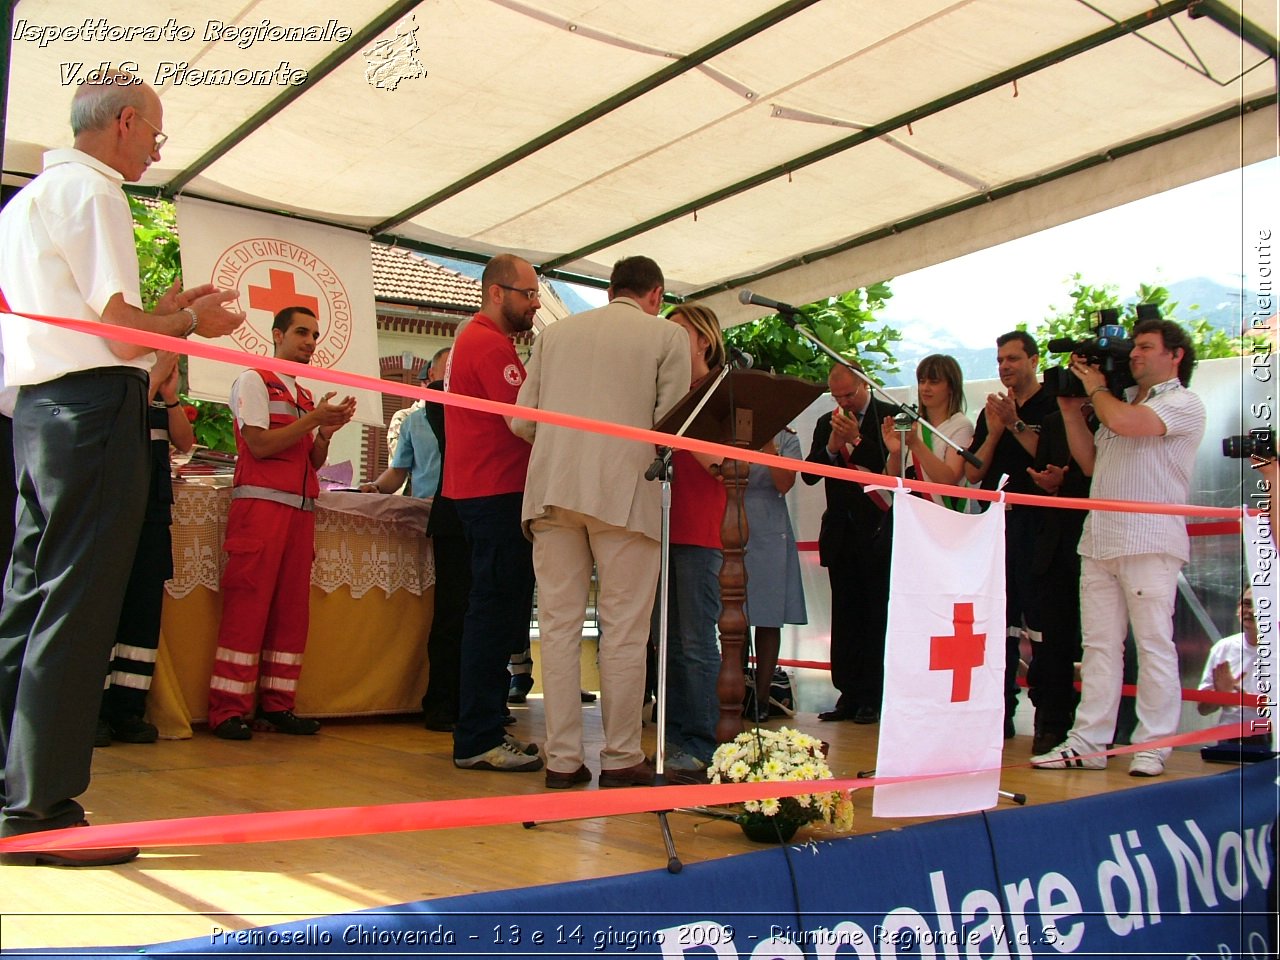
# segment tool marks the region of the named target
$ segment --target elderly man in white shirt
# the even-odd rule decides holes
[[[0,316],[5,382],[19,388],[14,414],[14,456],[19,488],[17,528],[0,621],[0,743],[2,768],[0,834],[6,837],[81,825],[85,812],[75,798],[88,787],[98,702],[144,512],[148,463],[145,409],[152,350],[12,315]],[[149,313],[142,309],[131,214],[120,184],[140,178],[161,153],[163,110],[155,91],[128,74],[106,71],[77,88],[70,113],[76,148],[46,153],[44,171],[0,212],[0,294],[13,312],[66,317],[178,336],[222,337],[245,319],[222,306],[236,295],[205,286],[182,292],[174,285]],[[137,856],[136,847],[109,850],[5,853],[0,863],[86,866],[120,863]]]
[[[1082,562],[1080,584],[1083,649],[1081,701],[1068,740],[1031,760],[1041,769],[1105,769],[1107,761],[1101,754],[1112,739],[1122,686],[1123,644],[1131,624],[1138,655],[1137,727],[1132,740],[1137,745],[1174,735],[1180,715],[1181,689],[1172,623],[1178,573],[1190,554],[1185,523],[1180,516],[1104,511],[1090,511],[1078,546]],[[1206,416],[1203,402],[1186,388],[1196,357],[1185,332],[1172,321],[1148,318],[1135,325],[1129,366],[1136,383],[1122,399],[1110,394],[1103,373],[1077,354],[1069,368],[1084,384],[1085,398],[1059,397],[1072,456],[1092,480],[1091,499],[1141,501],[1164,504],[1187,502],[1194,458],[1205,429]],[[1155,747],[1135,752],[1128,768],[1131,776],[1152,777],[1162,774],[1169,747]],[[1083,412],[1084,403],[1091,402],[1101,425],[1091,436]]]

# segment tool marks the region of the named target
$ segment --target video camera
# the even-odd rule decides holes
[[[1243,459],[1256,457],[1262,459],[1268,459],[1276,457],[1275,434],[1273,428],[1259,428],[1252,429],[1249,434],[1226,437],[1222,440],[1223,457]]]
[[[1117,397],[1122,397],[1125,389],[1136,384],[1129,370],[1128,359],[1134,345],[1125,328],[1117,322],[1119,318],[1118,310],[1105,307],[1096,314],[1097,324],[1094,329],[1095,336],[1090,340],[1077,341],[1067,338],[1052,339],[1047,345],[1048,352],[1076,354],[1084,356],[1089,364],[1098,368],[1104,375],[1108,391]],[[1044,381],[1059,397],[1085,397],[1084,384],[1069,370],[1069,363],[1046,369]],[[1142,320],[1160,317],[1158,306],[1152,304],[1139,304],[1137,308],[1137,319]]]

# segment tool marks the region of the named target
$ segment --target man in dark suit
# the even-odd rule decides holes
[[[833,710],[819,714],[819,720],[878,723],[883,691],[883,662],[889,588],[892,523],[887,498],[867,494],[857,482],[824,478],[827,507],[822,518],[819,540],[820,561],[828,570],[832,593],[831,614],[831,651],[832,681],[840,695]],[[892,408],[871,398],[869,387],[849,370],[838,365],[831,370],[827,383],[838,408],[817,421],[807,461],[881,473],[887,460],[881,432],[883,418],[894,415]],[[805,483],[816,484],[818,477],[801,473]]]

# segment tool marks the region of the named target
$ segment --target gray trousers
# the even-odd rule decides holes
[[[16,532],[0,619],[0,796],[4,797],[0,837],[72,826],[83,819],[83,808],[74,800],[89,784],[94,734],[106,668],[142,522],[148,487],[148,436],[145,417],[147,384],[145,374],[131,368],[114,367],[68,375],[50,382],[20,388],[14,419],[14,457],[18,486]]]

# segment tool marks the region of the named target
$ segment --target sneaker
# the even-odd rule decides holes
[[[683,751],[673,749],[664,759],[664,771],[673,771],[689,773],[697,773],[706,770],[707,764],[695,757]]]
[[[278,732],[292,735],[307,736],[316,734],[322,725],[314,719],[297,717],[291,710],[267,711],[259,709],[255,725],[257,729],[272,732]]]
[[[510,734],[504,734],[504,742],[522,754],[535,757],[539,755],[539,747],[534,743],[526,742],[522,741]]]
[[[234,716],[223,721],[214,728],[213,732],[217,737],[229,740],[246,741],[252,738],[252,730],[241,716]]]
[[[110,726],[106,720],[99,718],[96,723],[95,734],[93,744],[94,748],[109,746],[112,742],[111,730]]]
[[[1143,750],[1135,753],[1132,757],[1129,768],[1129,775],[1135,777],[1155,777],[1163,774],[1165,766],[1164,761],[1158,751],[1150,750]]]
[[[158,728],[141,717],[129,716],[114,718],[108,721],[111,738],[117,741],[128,743],[141,744],[155,743],[158,738]]]
[[[532,772],[542,769],[543,763],[539,757],[526,755],[518,750],[506,741],[481,754],[467,758],[453,758],[454,766],[461,769],[471,769],[504,772]]]
[[[1104,770],[1107,765],[1107,758],[1103,756],[1086,756],[1070,744],[1068,739],[1045,753],[1030,758],[1031,765],[1037,769],[1055,769],[1060,770],[1071,769]]]

